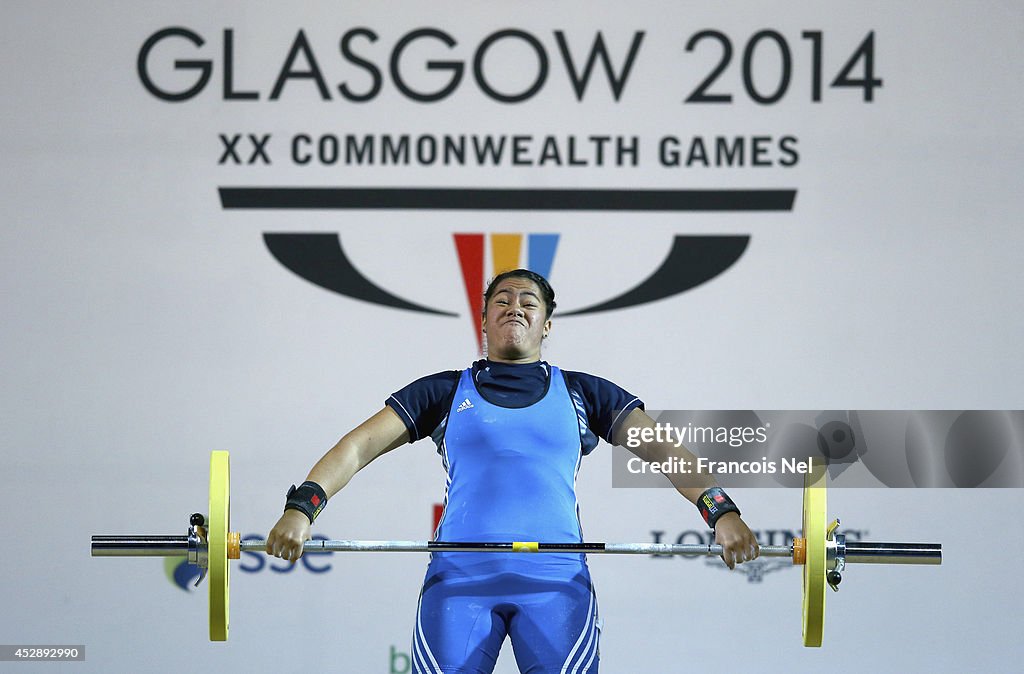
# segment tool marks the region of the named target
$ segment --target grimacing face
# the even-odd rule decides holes
[[[546,307],[537,283],[525,278],[511,277],[500,282],[484,309],[483,326],[488,349],[488,358],[497,361],[526,362],[539,360],[542,341],[551,329],[551,321],[546,318]]]

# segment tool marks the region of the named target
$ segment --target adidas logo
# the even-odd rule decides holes
[[[461,402],[456,409],[456,413],[461,412],[474,407],[468,398]]]

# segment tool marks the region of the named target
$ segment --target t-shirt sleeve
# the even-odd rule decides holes
[[[445,371],[423,377],[394,393],[385,401],[385,405],[392,408],[404,422],[409,432],[411,443],[425,437],[429,437],[442,421],[449,408],[460,375],[459,371]]]
[[[636,408],[644,409],[644,404],[642,400],[610,381],[596,376],[580,372],[565,372],[568,385],[576,390],[584,400],[589,428],[593,433],[612,444],[615,431],[632,410]]]

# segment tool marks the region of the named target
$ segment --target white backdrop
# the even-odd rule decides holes
[[[75,671],[178,670],[194,666],[265,670],[288,664],[360,673],[403,671],[424,557],[408,556],[318,559],[285,575],[250,557],[232,570],[232,634],[227,644],[207,643],[205,590],[174,582],[160,560],[90,559],[87,539],[94,533],[183,533],[189,512],[205,509],[209,450],[233,452],[232,522],[246,534],[264,535],[280,512],[283,494],[340,435],[380,407],[388,394],[425,373],[468,365],[477,350],[453,233],[559,233],[551,279],[565,310],[589,306],[632,288],[658,267],[676,235],[749,235],[744,255],[723,274],[685,293],[630,308],[557,320],[544,357],[562,367],[598,373],[637,393],[654,409],[1021,409],[1024,405],[1021,286],[1023,10],[1019,2],[696,3],[303,3],[301,8],[233,3],[5,2],[2,11],[2,351],[2,466],[8,513],[0,642],[85,644],[87,662],[51,666]],[[762,579],[693,560],[592,559],[604,619],[603,672],[674,672],[700,664],[735,670],[813,671],[864,656],[881,670],[1004,670],[1021,655],[1016,613],[1024,583],[1012,569],[1024,546],[1004,525],[1024,516],[1020,490],[832,490],[830,511],[865,539],[942,541],[946,556],[941,568],[853,568],[829,605],[823,649],[800,647],[799,572],[764,566]],[[326,209],[225,209],[217,188],[240,187],[795,189],[793,210],[763,212]],[[557,165],[466,165],[296,164],[288,146],[296,134],[427,135],[636,136],[638,165]],[[432,445],[423,441],[383,457],[334,499],[317,524],[331,538],[427,538],[445,480]],[[578,485],[588,539],[642,541],[700,531],[696,511],[668,491],[611,489],[610,450],[603,446],[587,460]],[[396,296],[459,314],[456,318],[392,309],[324,290],[283,268],[263,243],[267,233],[337,233],[358,271]],[[473,54],[486,38],[505,28],[524,32],[542,44],[550,64],[544,86],[528,101],[504,104],[487,96],[472,77]],[[791,52],[791,81],[778,103],[756,103],[743,84],[744,53],[755,33],[776,30]],[[772,138],[766,166],[754,165],[749,144],[742,164],[663,166],[656,150],[663,138]],[[574,93],[554,32],[564,32],[579,69],[599,30],[618,70],[638,30],[645,34],[617,101],[599,62],[582,101]],[[441,30],[456,41],[416,40],[400,60],[403,77],[419,91],[438,91],[449,76],[423,68],[427,60],[461,60],[467,71],[453,94],[432,104],[411,100],[396,87],[387,65],[398,40],[421,27]],[[763,534],[799,529],[799,493],[777,489],[734,492],[751,526]],[[184,91],[197,81],[198,70],[174,70],[174,59],[211,61],[211,80],[191,99],[168,103],[145,90],[136,65],[144,41],[170,26],[188,28],[205,42],[169,37],[151,51],[150,76],[167,90]],[[498,41],[484,61],[484,77],[505,94],[527,90],[539,63],[523,38]],[[876,87],[868,103],[861,88],[828,86],[871,32]],[[372,30],[378,39],[353,38],[350,48],[381,71],[380,93],[361,104],[339,95],[338,84],[369,93],[370,71],[341,56],[338,41],[356,27]],[[748,56],[755,94],[773,91],[782,68],[778,43],[766,38]],[[733,95],[730,103],[684,103],[722,58],[721,38],[687,41],[704,29],[718,31],[732,46],[732,60],[706,91]],[[300,30],[308,42],[275,101],[270,96]],[[225,29],[232,35],[232,92],[257,92],[256,101],[225,97]],[[813,41],[804,31],[821,32],[821,101],[813,101]],[[330,100],[306,77],[311,52],[324,76]],[[698,629],[708,612],[732,627],[711,635]],[[254,155],[249,133],[263,139],[268,163]],[[223,136],[237,141],[238,163],[225,155]],[[507,645],[497,671],[516,671]],[[777,150],[788,135],[794,155]]]

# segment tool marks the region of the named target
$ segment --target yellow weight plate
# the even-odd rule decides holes
[[[827,506],[823,464],[812,459],[810,472],[805,475],[803,497],[803,535],[806,541],[806,560],[803,566],[803,615],[802,626],[804,647],[820,647],[822,642],[826,585],[826,572],[827,554],[826,550]]]
[[[227,543],[230,519],[230,486],[229,453],[225,451],[215,451],[211,453],[208,535],[208,573],[207,582],[209,586],[209,637],[211,641],[226,641],[228,635],[229,613],[229,573]]]

